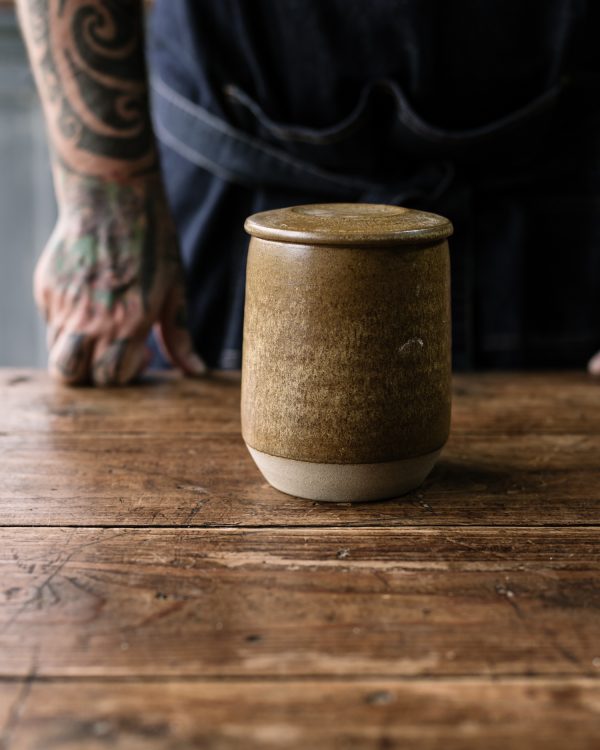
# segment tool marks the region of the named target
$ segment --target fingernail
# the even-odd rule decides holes
[[[207,368],[204,362],[199,356],[192,352],[186,357],[186,362],[192,374],[197,375],[203,375],[207,373]]]

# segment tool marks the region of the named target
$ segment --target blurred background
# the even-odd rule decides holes
[[[552,158],[537,166],[530,185],[515,183],[515,199],[500,177],[471,211],[470,190],[463,190],[459,198],[467,207],[466,230],[458,227],[451,195],[447,214],[455,223],[453,274],[475,288],[455,304],[455,316],[469,334],[461,337],[470,342],[477,335],[477,356],[471,356],[472,343],[465,344],[465,368],[473,358],[478,367],[566,366],[582,368],[598,348],[598,282],[600,267],[596,253],[598,225],[594,219],[598,214],[598,146],[597,113],[590,102],[598,102],[597,45],[593,33],[586,37],[577,86],[570,84],[569,93],[586,114],[585,128],[575,116],[557,130],[560,148],[544,147]],[[33,303],[32,276],[36,261],[54,225],[56,210],[41,110],[18,27],[12,0],[0,1],[0,366],[44,367],[46,360],[44,325]],[[588,7],[591,20],[599,4],[562,0],[538,0],[538,4],[514,4],[513,9],[537,7],[552,29],[558,30],[556,39],[549,33],[548,50],[561,43],[571,25]],[[532,47],[519,23],[515,37],[488,30],[499,51],[511,59]],[[532,53],[527,88],[538,74],[553,81],[554,71]],[[484,236],[490,243],[488,251],[475,269],[473,248]],[[528,257],[523,256],[514,236],[526,243],[533,236]],[[504,7],[498,2],[478,5],[480,21],[493,6]],[[515,74],[504,91],[509,101],[518,82]],[[481,77],[474,76],[474,91],[481,85]],[[454,319],[454,341],[461,328]],[[505,250],[509,245],[514,250],[508,258]],[[456,252],[462,237],[463,251]],[[538,28],[535,15],[531,28]],[[517,108],[513,102],[505,111]],[[440,0],[439,8],[449,7]]]
[[[0,269],[0,366],[45,366],[46,361],[44,324],[34,305],[32,289],[32,276],[36,260],[42,249],[54,224],[56,213],[56,207],[53,195],[48,152],[40,107],[18,27],[12,2],[0,0]]]

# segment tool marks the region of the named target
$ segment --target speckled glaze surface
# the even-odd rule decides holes
[[[412,210],[364,204],[324,204],[255,214],[246,221],[246,228],[252,235],[248,259],[242,380],[242,433],[248,447],[269,455],[318,464],[356,465],[398,461],[437,452],[446,441],[449,432],[451,375],[449,258],[447,240],[453,228],[445,218]]]
[[[447,219],[438,215],[397,206],[373,204],[350,204],[338,203],[293,206],[285,209],[263,212],[249,217],[245,224],[246,231],[253,236],[269,240],[314,244],[369,245],[393,245],[446,239],[452,232],[452,225]]]

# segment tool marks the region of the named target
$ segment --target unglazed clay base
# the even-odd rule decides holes
[[[267,481],[275,488],[285,493],[299,497],[319,501],[350,502],[369,501],[399,496],[419,486],[431,471],[440,454],[441,450],[413,458],[381,463],[363,464],[337,464],[315,463],[274,456],[257,450],[247,446],[256,464]]]

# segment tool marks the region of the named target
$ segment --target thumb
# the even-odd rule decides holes
[[[193,343],[187,325],[187,307],[184,289],[182,283],[178,282],[173,287],[166,297],[157,328],[159,342],[174,364],[182,370],[186,375],[195,376],[200,376],[205,374],[207,370],[206,366],[199,356],[195,353]]]

